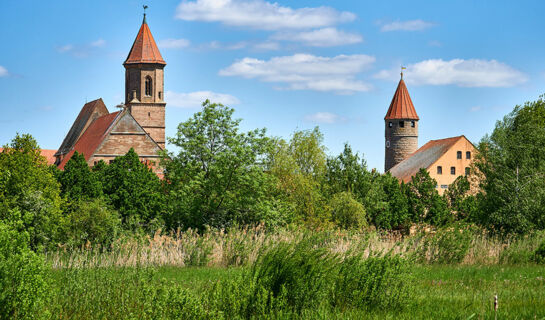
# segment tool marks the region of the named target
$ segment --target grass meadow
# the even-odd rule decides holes
[[[312,233],[288,230],[269,234],[258,228],[228,232],[182,233],[167,236],[157,233],[153,238],[125,239],[107,250],[89,247],[69,250],[62,249],[47,257],[51,267],[50,292],[44,313],[47,318],[58,319],[369,319],[545,319],[545,266],[533,262],[532,254],[545,235],[539,234],[519,239],[502,240],[465,230],[450,230],[440,233],[413,236],[403,238],[375,233],[323,232]],[[494,298],[497,294],[499,307],[494,310]]]

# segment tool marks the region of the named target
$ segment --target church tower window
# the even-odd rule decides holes
[[[152,96],[152,80],[150,76],[147,76],[145,80],[145,95],[148,96]]]

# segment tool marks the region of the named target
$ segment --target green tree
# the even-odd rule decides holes
[[[351,148],[348,144],[345,144],[343,152],[334,158],[329,158],[327,161],[327,167],[326,182],[330,189],[330,193],[333,194],[346,191],[352,193],[356,198],[360,202],[364,200],[371,187],[371,175],[367,170],[366,161],[362,158],[361,160],[358,152],[354,154]]]
[[[444,196],[446,200],[452,213],[455,214],[457,219],[461,220],[466,219],[475,212],[476,208],[476,197],[470,194],[470,190],[471,186],[470,182],[467,176],[459,176],[448,188],[445,192]]]
[[[492,134],[483,138],[479,145],[479,156],[476,161],[477,170],[482,176],[480,187],[483,192],[478,196],[480,200],[478,214],[474,217],[476,221],[498,232],[507,233],[525,233],[533,229],[545,229],[545,152],[545,102],[542,95],[537,101],[528,102],[522,106],[516,106],[514,110],[497,123]]]
[[[94,199],[100,197],[102,194],[102,186],[96,175],[90,169],[83,154],[81,154],[76,151],[66,164],[63,171],[59,174],[58,179],[61,186],[61,195],[62,195],[71,201],[86,199]]]
[[[313,130],[296,131],[289,142],[282,140],[277,140],[276,145],[270,159],[270,171],[274,176],[278,178],[279,187],[285,197],[294,209],[296,217],[299,221],[313,225],[320,224],[328,220],[327,201],[323,190],[327,168],[325,148],[323,144],[323,136],[318,127]]]
[[[331,218],[335,223],[338,226],[344,229],[358,229],[367,225],[366,214],[364,206],[356,200],[354,198],[350,192],[341,192],[336,194],[332,197],[330,202]]]
[[[61,223],[62,217],[60,207],[62,203],[60,195],[60,187],[48,166],[46,160],[42,155],[36,140],[28,134],[21,135],[17,134],[10,144],[4,146],[4,150],[0,155],[0,219],[11,226],[22,232],[28,232],[30,239],[30,245],[33,249],[37,249],[52,245],[59,237],[58,228]]]
[[[230,108],[205,100],[202,111],[194,114],[192,118],[179,124],[176,136],[168,139],[170,143],[179,148],[179,153],[169,153],[162,162],[166,170],[166,178],[171,210],[169,224],[171,228],[184,227],[227,227],[233,224],[251,224],[261,222],[274,225],[285,223],[288,218],[283,203],[274,197],[276,190],[276,178],[266,172],[266,156],[271,153],[272,142],[265,134],[265,129],[257,129],[244,133],[239,131],[240,120],[232,117],[234,110]]]
[[[409,206],[409,213],[412,217],[412,221],[424,222],[436,225],[443,225],[453,220],[453,216],[449,212],[447,204],[443,197],[440,196],[436,188],[437,182],[432,178],[426,170],[422,168],[411,178],[411,182],[406,185],[405,188]]]
[[[407,198],[402,190],[403,186],[397,178],[393,177],[390,173],[379,174],[373,171],[371,181],[371,186],[365,197],[363,202],[369,216],[370,220],[377,228],[389,230],[394,229],[405,229],[409,227],[411,222],[409,211]]]
[[[140,162],[139,158],[135,151],[131,148],[124,156],[117,157],[112,164],[108,165],[101,174],[104,193],[113,207],[120,213],[125,228],[134,230],[138,230],[142,229],[149,232],[153,232],[163,226],[163,220],[166,210],[166,200],[160,179],[149,167]]]
[[[19,231],[0,221],[0,319],[40,319],[43,315],[43,309],[48,286],[47,277],[47,269],[43,258],[34,252],[29,247],[30,238],[28,233],[24,231]]]

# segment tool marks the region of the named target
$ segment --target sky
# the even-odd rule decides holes
[[[31,133],[43,149],[57,149],[86,101],[102,98],[111,112],[123,100],[125,60],[142,22],[143,4],[148,5],[147,22],[165,61],[166,134],[173,137],[179,124],[201,109],[200,103],[206,98],[233,107],[243,130],[266,127],[269,135],[289,139],[294,131],[320,127],[329,156],[339,154],[346,142],[365,158],[369,167],[382,171],[384,166],[384,118],[400,77],[400,67],[405,65],[404,79],[419,117],[419,147],[431,140],[463,135],[475,143],[493,130],[495,123],[512,110],[514,106],[538,99],[545,91],[544,1],[390,1],[306,0],[270,2],[263,0],[36,1],[3,0],[0,15],[2,43],[0,54],[0,145],[6,144],[18,133]]]

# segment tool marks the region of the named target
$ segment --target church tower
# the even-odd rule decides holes
[[[419,119],[403,79],[403,71],[400,80],[384,120],[385,120],[385,173],[418,149],[418,123]]]
[[[144,12],[144,17],[140,29],[126,60],[123,64],[126,70],[125,79],[125,104],[131,114],[142,127],[161,148],[165,149],[165,108],[166,104],[164,101],[164,68],[166,64],[159,51],[146,21],[146,15]]]

